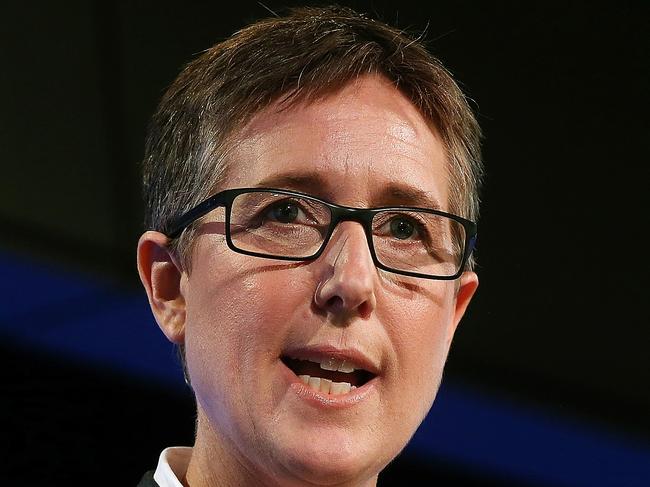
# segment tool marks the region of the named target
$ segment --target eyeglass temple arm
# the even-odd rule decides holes
[[[226,205],[221,192],[207,199],[195,207],[185,213],[175,220],[173,222],[165,233],[170,239],[177,238],[181,234],[184,229],[197,219],[203,216],[217,207]]]

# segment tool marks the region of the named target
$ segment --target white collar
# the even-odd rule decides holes
[[[160,487],[184,487],[179,479],[184,479],[192,452],[192,447],[168,447],[161,452],[156,470],[153,477]]]

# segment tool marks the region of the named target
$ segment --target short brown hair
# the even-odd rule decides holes
[[[209,196],[229,172],[228,140],[257,113],[279,99],[288,106],[303,100],[312,101],[333,92],[362,75],[379,74],[392,81],[437,129],[447,152],[450,180],[450,211],[476,222],[479,210],[478,192],[482,174],[480,147],[480,129],[463,93],[440,61],[427,51],[420,40],[388,25],[347,8],[334,6],[325,8],[306,7],[291,9],[287,15],[258,21],[209,49],[187,65],[165,94],[150,124],[143,165],[146,228],[165,232],[173,220]],[[189,270],[193,226],[172,244]]]

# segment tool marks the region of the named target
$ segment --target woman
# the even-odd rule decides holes
[[[256,22],[191,62],[165,94],[151,125],[144,165],[147,227],[138,244],[138,267],[154,316],[168,339],[179,345],[197,404],[196,440],[193,448],[166,448],[154,475],[147,474],[140,485],[283,485],[375,485],[380,471],[402,450],[432,405],[455,330],[479,283],[470,257],[475,239],[481,169],[478,126],[460,90],[442,66],[420,44],[393,28],[342,8],[302,8],[282,17]]]

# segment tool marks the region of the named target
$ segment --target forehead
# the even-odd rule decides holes
[[[302,190],[351,206],[380,206],[385,203],[445,208],[448,196],[447,169],[445,150],[435,130],[410,101],[386,79],[378,76],[368,76],[348,85],[339,91],[318,101],[301,103],[288,108],[273,104],[257,114],[237,136],[230,159],[230,169],[225,187],[245,187],[266,186]]]

